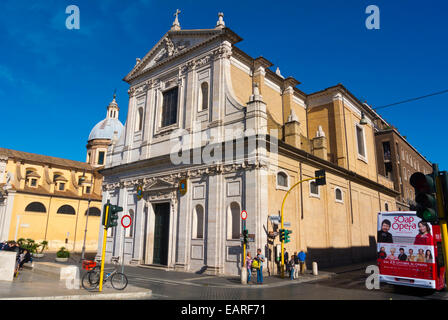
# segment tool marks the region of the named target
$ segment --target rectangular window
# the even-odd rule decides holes
[[[65,187],[65,183],[60,183],[59,186],[59,191],[64,191]]]
[[[163,98],[161,126],[164,127],[174,124],[177,122],[177,109],[178,91],[178,87],[176,87],[171,89],[164,92],[163,93]]]
[[[37,179],[31,179],[31,183],[29,184],[33,187],[36,187],[37,185]]]
[[[382,143],[383,147],[383,153],[385,162],[386,161],[390,161],[391,159],[391,154],[390,143],[386,141]]]
[[[98,154],[98,164],[100,165],[104,164],[104,159],[105,153],[104,151],[100,151]]]
[[[91,192],[91,187],[89,186],[87,186],[85,190],[85,193],[90,194]]]
[[[365,147],[364,134],[363,128],[357,125],[356,126],[356,131],[358,147],[358,154],[364,158],[366,157]]]

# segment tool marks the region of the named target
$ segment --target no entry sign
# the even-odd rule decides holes
[[[241,213],[241,218],[242,220],[246,220],[247,216],[247,213],[244,209]]]
[[[124,215],[121,220],[121,225],[122,223],[123,228],[128,228],[132,224],[132,220],[130,215]]]

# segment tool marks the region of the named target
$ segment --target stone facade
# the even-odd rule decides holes
[[[103,204],[109,201],[124,208],[123,214],[132,214],[134,222],[129,232],[120,227],[108,230],[106,249],[106,261],[113,256],[124,256],[125,263],[160,264],[172,269],[215,274],[239,274],[241,266],[240,211],[247,210],[246,227],[255,239],[248,246],[253,256],[257,248],[261,248],[268,258],[265,270],[275,274],[274,254],[279,238],[269,238],[278,228],[269,216],[278,215],[285,192],[298,180],[313,176],[316,169],[327,170],[327,186],[319,187],[316,195],[310,192],[311,183],[303,183],[291,193],[285,206],[285,219],[290,222],[293,231],[292,240],[286,247],[289,252],[302,249],[309,253],[310,258],[325,264],[346,263],[375,257],[376,216],[386,202],[392,203],[397,194],[390,179],[378,178],[373,124],[371,119],[365,127],[358,126],[363,111],[373,119],[373,111],[361,103],[341,85],[308,95],[295,87],[301,82],[270,70],[272,63],[261,57],[254,59],[235,46],[242,39],[225,26],[221,15],[216,29],[182,30],[176,16],[176,23],[136,65],[124,80],[130,85],[128,113],[123,135],[108,148],[106,167],[99,172],[104,175],[103,190]],[[186,194],[180,192],[178,184],[186,182]],[[170,94],[176,93],[175,105],[170,105]],[[142,199],[137,198],[137,187],[143,190]],[[99,235],[102,240],[103,230],[100,226]],[[98,255],[103,250],[99,242]],[[195,135],[206,138],[194,140]]]

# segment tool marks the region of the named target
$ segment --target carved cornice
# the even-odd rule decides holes
[[[237,173],[245,170],[268,169],[270,163],[266,160],[260,160],[250,161],[246,160],[238,163],[222,164],[218,164],[197,168],[187,168],[183,171],[175,173],[164,174],[130,180],[119,182],[105,183],[103,186],[103,191],[110,191],[121,188],[129,188],[133,187],[135,188],[139,185],[143,185],[143,192],[170,192],[178,187],[179,180],[186,178],[197,178],[222,174]]]

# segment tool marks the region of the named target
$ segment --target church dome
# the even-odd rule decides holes
[[[90,133],[88,140],[88,141],[96,139],[108,139],[113,140],[114,136],[115,131],[118,139],[120,137],[124,127],[122,123],[117,119],[111,118],[106,118],[95,125],[95,126]]]
[[[89,141],[97,139],[106,139],[113,140],[116,133],[115,139],[119,139],[123,131],[124,126],[123,125],[118,118],[118,113],[119,109],[115,99],[115,93],[112,101],[109,105],[107,109],[107,114],[106,118],[101,121],[94,126],[90,133],[88,140]]]

